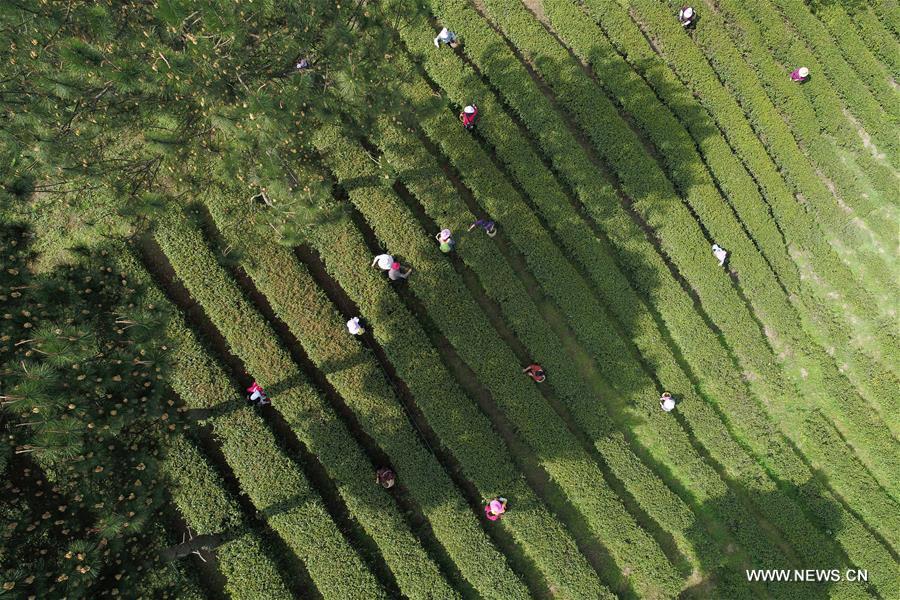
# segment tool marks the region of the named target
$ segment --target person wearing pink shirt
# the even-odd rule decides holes
[[[806,81],[809,75],[809,70],[805,67],[801,67],[794,70],[790,75],[791,80],[797,83],[802,83]]]
[[[251,386],[247,388],[247,403],[252,405],[261,406],[270,404],[271,402],[268,398],[263,388],[255,380]]]

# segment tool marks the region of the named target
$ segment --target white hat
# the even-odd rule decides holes
[[[801,67],[799,70],[799,74],[801,78],[806,78],[809,74],[809,69],[805,67]]]
[[[450,230],[448,229],[443,229],[440,233],[440,237],[442,240],[446,240],[450,238],[452,234]]]
[[[467,105],[464,109],[464,113],[469,114],[473,114],[475,111],[474,107],[470,105]]]
[[[686,7],[683,11],[683,17],[686,18],[691,18],[693,15],[693,11],[692,7]]]
[[[388,254],[384,254],[377,257],[377,263],[379,267],[383,270],[389,270],[394,260],[392,256]]]

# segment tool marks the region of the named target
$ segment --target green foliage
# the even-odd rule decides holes
[[[892,35],[888,31],[878,19],[871,7],[867,7],[865,10],[857,11],[847,10],[859,30],[859,34],[863,41],[878,58],[893,76],[895,80],[900,76],[900,42]]]
[[[280,164],[278,170],[265,180],[254,180],[253,187],[259,191],[249,201],[267,208],[263,218],[249,225],[262,237],[273,238],[280,244],[291,247],[316,241],[322,224],[347,218],[346,204],[333,196],[331,182],[309,168],[309,164],[301,163],[293,165]]]
[[[362,118],[376,105],[364,90],[371,86],[385,91],[394,75],[382,66],[390,39],[375,23],[386,16],[382,5],[353,1],[343,5],[326,0],[297,3],[172,0],[156,3],[121,0],[58,2],[25,0],[0,7],[0,165],[6,189],[22,198],[32,191],[52,195],[59,204],[66,195],[86,190],[102,190],[104,205],[130,218],[141,215],[140,226],[156,216],[156,200],[207,190],[214,175],[246,184],[255,193],[288,180],[283,158],[301,153],[308,145],[309,119],[327,121],[346,110]],[[294,66],[303,57],[312,65],[300,73]],[[376,97],[387,103],[391,94],[382,93]]]
[[[548,9],[548,13],[557,30],[594,69],[604,83],[623,104],[657,147],[666,149],[663,158],[670,180],[691,205],[697,217],[714,240],[727,240],[733,249],[733,263],[745,287],[764,286],[775,289],[779,284],[789,289],[797,289],[799,280],[796,265],[792,264],[775,220],[769,213],[753,182],[722,137],[705,133],[714,131],[714,124],[704,120],[688,99],[672,103],[672,110],[657,99],[648,85],[623,60],[603,59],[615,50],[595,43],[599,30],[585,26],[583,13],[566,4]],[[828,413],[838,424],[844,419],[855,421],[857,430],[877,431],[882,425],[867,422],[870,409],[852,386],[841,383],[834,362],[798,328],[787,329],[788,319],[776,320],[768,316],[762,320],[790,340],[785,342],[795,350],[799,348],[829,375],[825,385],[833,386],[832,397],[841,397],[840,405],[852,415],[842,416],[835,410]],[[769,301],[763,313],[789,316],[803,308],[802,303],[774,302],[781,295],[769,292],[764,298]],[[808,217],[796,215],[793,223],[782,226],[791,230],[805,220],[809,229],[816,227]],[[851,331],[846,326],[828,342],[834,344],[848,338]],[[869,443],[886,450],[891,445],[882,434],[880,442],[874,440],[881,434],[874,434]],[[823,260],[829,258],[828,245],[822,244],[817,248]],[[730,200],[734,213],[720,208],[724,197]],[[840,279],[851,287],[853,278],[847,273]],[[854,434],[846,434],[859,446],[865,444]],[[749,297],[757,306],[761,306],[759,297],[750,292]],[[815,307],[823,299],[814,297],[807,302]],[[879,462],[885,460],[885,454],[878,450]],[[673,113],[678,113],[685,125],[678,122]],[[742,267],[737,261],[744,257],[748,259]],[[870,367],[865,371],[876,372],[877,368]],[[694,146],[696,140],[703,157]],[[836,255],[831,262],[838,263]],[[745,236],[746,231],[756,232]]]
[[[700,59],[705,54],[711,57],[712,66],[730,82],[730,89],[723,88],[705,102],[725,130],[744,129],[748,131],[735,138],[743,145],[757,136],[750,131],[749,124],[760,133],[758,144],[763,143],[768,148],[772,160],[782,169],[785,182],[806,199],[822,230],[847,240],[851,250],[843,253],[859,255],[854,266],[858,272],[869,263],[877,270],[884,257],[871,255],[868,227],[887,245],[893,244],[894,226],[879,215],[896,215],[892,209],[867,192],[867,180],[886,197],[894,195],[896,186],[893,171],[864,144],[854,123],[844,116],[846,108],[832,83],[826,77],[817,55],[798,42],[797,35],[782,23],[741,4],[728,0],[721,8],[732,24],[733,45],[729,39],[727,21],[715,14],[710,14],[711,27],[697,36],[701,48],[672,44],[681,36],[664,27],[659,34],[677,72],[695,89],[713,90],[721,86],[712,70],[701,67],[691,74],[683,67],[685,59]],[[793,64],[802,64],[821,76],[812,78],[801,86],[794,85],[785,75]],[[825,182],[816,177],[813,164],[826,174],[847,205],[853,207],[857,219],[853,219],[836,203]],[[847,166],[836,144],[846,150],[852,150],[864,174]],[[744,115],[738,120],[720,114],[739,102],[744,108]],[[772,178],[764,175],[761,184],[770,189]],[[773,205],[776,210],[785,211],[783,201]],[[875,290],[881,285],[876,276]]]
[[[570,110],[603,157],[608,159],[639,216],[658,233],[659,243],[678,270],[695,288],[708,314],[732,341],[735,351],[755,373],[768,373],[755,382],[766,388],[764,396],[780,399],[769,407],[777,411],[778,419],[795,418],[793,396],[787,396],[788,382],[775,365],[773,353],[748,312],[754,306],[767,318],[767,326],[801,355],[808,354],[817,357],[809,362],[822,366],[825,381],[804,389],[831,414],[842,412],[856,423],[843,430],[868,439],[872,453],[867,457],[865,467],[845,448],[823,442],[823,432],[834,426],[823,420],[816,425],[816,432],[802,441],[831,456],[824,468],[843,473],[842,484],[856,489],[857,507],[869,506],[873,523],[890,518],[888,495],[877,490],[879,483],[890,484],[891,479],[877,455],[891,447],[884,425],[862,425],[873,417],[838,372],[835,364],[800,331],[784,294],[772,293],[773,286],[768,268],[728,214],[717,206],[707,186],[691,187],[684,193],[709,230],[744,249],[732,253],[732,266],[739,271],[741,292],[746,294],[751,306],[739,295],[733,280],[708,257],[709,240],[662,171],[616,112],[614,107],[559,44],[542,30],[541,25],[519,10],[497,10],[499,24],[512,36],[516,45],[530,55],[541,55],[540,72],[559,95],[561,103]],[[881,472],[878,479],[857,475],[867,467]],[[786,431],[791,436],[803,431],[799,426]],[[818,421],[815,412],[808,419]]]
[[[704,374],[704,388],[711,390],[740,438],[748,443],[776,479],[793,482],[805,492],[797,496],[797,501],[812,506],[809,516],[828,535],[835,534],[857,564],[888,564],[890,560],[860,519],[844,511],[838,528],[822,517],[827,513],[817,507],[831,494],[804,464],[802,455],[794,450],[760,406],[750,400],[741,374],[732,368],[724,347],[704,323],[688,295],[683,293],[667,267],[635,223],[620,206],[613,189],[597,177],[596,168],[572,140],[564,121],[529,77],[525,69],[515,63],[515,57],[503,47],[496,34],[463,2],[435,2],[443,7],[440,18],[465,37],[464,50],[483,75],[489,79],[532,134],[559,174],[576,191],[584,206],[608,236],[631,284],[656,309],[696,372]],[[613,304],[616,313],[624,315],[624,322],[636,322],[633,311],[640,304],[636,297],[624,293],[629,285],[620,281],[604,284],[619,300]],[[812,440],[831,439],[831,443],[817,445],[819,449],[833,452],[839,442],[833,431],[820,422],[815,426]],[[597,135],[599,149],[616,158],[620,133]],[[639,186],[641,169],[634,170],[627,161],[615,161],[627,184]],[[686,59],[678,63],[688,75],[699,72],[700,61]],[[634,23],[621,22],[614,32],[626,32]],[[630,55],[647,44],[639,33],[641,45],[627,47]],[[742,125],[741,116],[733,116],[725,124]],[[711,423],[695,427],[697,434],[709,431]],[[851,463],[843,468],[848,475],[859,472]],[[696,276],[695,285],[706,287],[706,277]],[[735,348],[744,356],[751,356],[740,343]],[[703,305],[718,308],[716,296]],[[691,48],[691,44],[680,44],[671,51]],[[567,106],[578,106],[563,92]],[[570,226],[563,241],[568,241],[574,234]],[[446,72],[455,77],[457,70],[449,67]],[[885,578],[886,585],[895,585],[897,581]],[[686,275],[695,271],[691,260]],[[754,377],[750,386],[759,393]],[[616,14],[607,10],[604,19]],[[586,131],[593,132],[593,125],[586,125]],[[557,81],[552,70],[549,80]],[[585,100],[584,107],[596,105]],[[671,20],[670,13],[659,17]]]
[[[839,232],[841,238],[862,245],[868,237],[858,227],[860,219],[852,219],[829,198],[823,197],[824,186],[817,181],[808,162],[790,142],[790,134],[762,89],[754,89],[749,71],[742,69],[732,49],[723,46],[723,32],[714,24],[698,33],[698,39],[716,39],[714,56],[723,56],[732,90],[726,89],[695,46],[682,43],[683,33],[678,26],[666,27],[669,15],[651,3],[641,4],[639,10],[647,10],[648,21],[662,25],[656,29],[657,44],[666,51],[672,69],[647,45],[641,32],[630,20],[626,11],[610,0],[588,0],[587,7],[596,20],[601,16],[615,45],[685,122],[695,122],[693,135],[704,141],[716,125],[721,127],[734,151],[744,162],[762,196],[754,202],[760,208],[769,208],[777,225],[792,246],[804,248],[816,257],[815,272],[831,282],[858,306],[871,306],[872,298],[853,281],[854,277],[827,242],[824,231]],[[750,55],[757,65],[756,76],[765,79],[777,92],[770,95],[798,118],[793,119],[793,128],[826,171],[833,174],[837,159],[827,147],[827,140],[820,137],[820,126],[840,118],[840,109],[831,108],[816,115],[806,103],[798,87],[785,78],[783,71],[772,68],[769,52],[753,51]],[[834,346],[840,348],[850,335],[845,308],[823,294],[810,290],[809,278],[799,278],[804,309],[816,315],[815,320],[823,324]],[[892,387],[860,351],[842,352],[841,360],[848,361],[858,386],[866,381],[879,381],[872,388],[881,403],[888,395],[878,392]],[[780,248],[784,242],[779,234],[766,233],[766,226],[753,227],[755,241],[762,248]],[[788,289],[797,289],[796,267],[779,262],[777,274]],[[768,133],[760,137],[770,146],[770,155],[749,124],[732,93],[748,104],[747,117]],[[716,120],[713,124],[697,110],[681,86],[679,76]],[[824,209],[812,218],[792,196],[797,192]],[[745,223],[760,223],[760,219],[750,219],[754,203],[735,205]],[[840,188],[850,182],[848,175],[834,178]],[[787,177],[779,168],[802,174],[802,179]],[[742,40],[750,38],[750,25],[744,23]],[[853,203],[860,197],[855,194],[851,197],[848,190],[844,197]],[[891,401],[887,400],[883,413],[891,414]],[[860,215],[866,213],[862,206],[856,205]]]
[[[643,594],[670,593],[678,586],[676,572],[652,537],[636,523],[604,481],[598,467],[566,429],[563,421],[540,397],[540,393],[511,367],[519,361],[498,337],[489,335],[491,326],[467,291],[462,281],[448,264],[434,259],[434,248],[428,235],[421,231],[410,212],[402,207],[396,195],[381,185],[371,163],[364,159],[362,149],[349,143],[336,128],[323,128],[317,133],[316,142],[340,181],[372,182],[366,185],[356,185],[348,192],[352,201],[371,224],[377,236],[386,242],[391,252],[400,253],[416,267],[416,277],[409,282],[440,329],[466,363],[490,391],[493,399],[540,458],[541,465],[560,486],[588,524],[592,535],[605,540],[606,547],[621,569],[627,564],[625,544],[643,556],[644,572],[632,578],[632,585]],[[552,460],[559,455],[566,456],[565,462]],[[484,332],[478,336],[468,335],[470,331]]]
[[[547,227],[558,232],[555,241],[545,234],[517,193],[501,187],[502,176],[491,170],[479,148],[460,130],[447,107],[440,116],[420,118],[422,128],[457,166],[465,182],[484,209],[500,222],[506,237],[518,248],[535,277],[568,317],[571,329],[597,363],[597,369],[616,390],[603,397],[617,421],[611,423],[588,390],[579,389],[579,375],[555,349],[563,345],[546,326],[511,273],[505,273],[495,247],[483,238],[463,236],[455,251],[478,276],[485,291],[495,299],[519,339],[555,375],[550,381],[612,470],[642,507],[678,539],[719,562],[729,554],[688,539],[693,523],[690,511],[677,497],[664,502],[660,479],[648,471],[612,431],[627,427],[626,414],[642,421],[632,434],[691,489],[693,497],[717,498],[718,519],[726,524],[756,564],[782,564],[787,560],[773,552],[768,542],[758,534],[758,524],[741,507],[741,501],[691,445],[699,441],[716,461],[760,489],[760,511],[778,502],[780,507],[770,518],[811,562],[839,562],[839,552],[831,546],[825,526],[820,532],[802,512],[802,505],[771,491],[775,484],[753,458],[735,446],[726,422],[716,415],[682,369],[642,302],[599,241],[573,211],[564,194],[490,92],[465,71],[453,54],[430,52],[426,29],[407,25],[401,34],[410,46],[422,54],[428,74],[459,104],[469,94],[476,94],[486,116],[477,129],[529,195]],[[475,219],[458,201],[431,157],[402,126],[385,117],[378,133],[386,158],[398,165],[403,180],[436,223],[459,232]],[[646,361],[654,365],[654,375],[666,389],[676,390],[683,402],[678,409],[687,426],[685,430],[656,407],[657,390],[631,357],[632,353],[623,341],[632,339]],[[670,316],[677,303],[680,315],[695,313],[692,305],[673,302],[676,283],[659,272],[652,283],[648,273],[639,277],[649,290],[664,283],[670,287],[655,291],[663,301],[663,313]],[[467,51],[477,56],[490,38],[484,28],[469,26],[468,8],[459,8]],[[527,126],[532,127],[532,111],[541,113],[540,128],[565,136],[529,98],[521,99]],[[736,567],[724,564],[718,589],[732,596],[747,583],[732,575]],[[687,343],[682,343],[682,352],[693,358],[704,349],[715,354],[716,339],[699,341],[692,330]],[[647,253],[622,248],[619,255],[644,272],[653,264]],[[559,243],[595,283],[587,289],[556,248]],[[592,169],[573,173],[586,200],[592,199]],[[567,170],[580,162],[573,144],[554,152]],[[407,88],[414,106],[429,99],[431,89],[421,84]],[[718,389],[719,403],[748,392]],[[703,365],[704,374],[721,368],[722,356]],[[715,377],[740,387],[738,373]],[[618,327],[605,316],[608,311],[619,319]],[[557,31],[564,36],[570,32],[557,22]],[[604,307],[595,302],[594,294],[601,296]],[[495,52],[491,60],[503,61]]]
[[[298,383],[273,397],[273,407],[282,413],[299,439],[314,453],[330,475],[347,507],[376,543],[404,593],[410,597],[452,598],[454,594],[411,533],[400,512],[386,492],[373,484],[374,467],[324,398],[309,386]],[[199,272],[196,267],[202,263],[206,281],[216,280],[224,293],[209,293],[197,289],[202,282],[194,276],[186,277],[186,284],[196,295],[233,350],[245,363],[250,372],[262,382],[276,376],[286,379],[294,378],[295,368],[282,351],[260,352],[258,341],[275,335],[248,306],[245,316],[239,318],[224,299],[238,294],[209,253],[195,251],[189,258],[174,253],[170,257],[183,272]],[[298,308],[316,306],[294,296],[303,289],[291,285],[295,280],[280,258],[291,254],[288,250],[258,242],[251,228],[235,227],[235,222],[245,223],[248,215],[239,210],[227,227],[229,241],[246,256],[245,268],[275,270],[279,276],[267,278],[261,288],[279,306],[289,303]],[[184,331],[177,356],[175,384],[191,404],[201,407],[213,406],[223,395],[216,390],[227,385],[213,360],[188,332]],[[441,505],[440,512],[454,522],[455,544],[449,547],[464,549],[463,553],[471,554],[470,527],[459,527],[459,513],[448,509],[447,498],[435,495],[422,499],[421,505]],[[232,438],[233,418],[222,416],[211,419],[220,436]],[[246,434],[258,435],[263,419],[255,418]],[[407,445],[416,441],[410,430],[409,436],[396,436],[396,443]],[[430,481],[436,478],[433,469],[422,470],[422,476]],[[185,238],[196,240],[196,232],[184,227]],[[240,464],[238,457],[228,455],[229,462]],[[197,386],[193,383],[198,379],[209,384]],[[278,292],[268,287],[277,283]],[[226,203],[210,200],[215,206]],[[421,449],[408,455],[422,454]],[[444,528],[436,532],[443,537]]]
[[[491,596],[495,590],[521,590],[507,570],[500,567],[500,557],[477,528],[477,523],[447,477],[440,474],[441,466],[431,455],[425,444],[420,443],[414,426],[406,423],[406,417],[391,383],[380,371],[376,360],[351,336],[334,334],[345,329],[346,319],[337,313],[317,287],[310,273],[297,263],[289,251],[258,244],[231,226],[234,219],[242,221],[263,217],[263,213],[224,199],[209,201],[210,209],[222,231],[227,231],[227,237],[247,249],[245,267],[261,291],[271,300],[273,308],[303,345],[311,360],[326,373],[329,380],[358,418],[360,425],[385,450],[400,478],[428,519],[436,536],[466,579],[485,596]],[[365,526],[374,530],[373,537],[378,541],[389,564],[396,569],[401,589],[423,589],[423,564],[412,569],[405,559],[397,533],[387,537],[378,525],[388,515],[373,515],[363,506],[355,509]],[[566,563],[571,578],[582,582],[585,590],[598,588],[599,582],[590,577],[587,563],[573,558]],[[554,531],[554,544],[557,549],[572,548],[567,535],[534,504],[532,518],[546,517],[545,532]],[[319,454],[329,458],[328,465],[343,470],[332,446],[336,441],[326,446],[320,441],[310,447],[321,447]],[[523,509],[532,507],[534,500],[527,492],[515,498]],[[487,577],[479,573],[479,566],[488,562],[496,565],[496,571]],[[497,491],[479,478],[475,483],[486,497]],[[368,473],[358,467],[352,481],[371,478],[371,466]],[[333,231],[348,224],[334,222],[324,226],[322,231]],[[353,364],[353,369],[332,369],[328,365]],[[523,491],[520,486],[506,488],[510,494]],[[329,422],[331,411],[326,408],[322,422]],[[359,505],[348,499],[348,505]]]
[[[381,598],[385,592],[356,551],[341,534],[326,508],[324,501],[295,463],[280,451],[273,435],[250,407],[230,408],[216,423],[216,431],[220,438],[224,453],[241,482],[243,489],[296,556],[303,560],[312,579],[325,598]],[[172,213],[163,221],[156,235],[157,240],[186,286],[219,325],[228,324],[228,329],[223,328],[238,355],[246,359],[253,378],[269,391],[274,405],[302,403],[306,395],[315,393],[302,377],[278,343],[276,336],[259,332],[260,316],[242,296],[233,281],[228,281],[196,230],[178,213]],[[210,381],[206,372],[185,369],[176,373],[175,387],[187,398],[194,394],[194,377],[218,391],[214,394],[201,394],[195,399],[220,403],[244,403],[220,375]],[[295,418],[305,418],[305,414],[299,411]],[[236,345],[234,335],[245,345]]]
[[[738,566],[780,566],[784,559],[871,569],[872,587],[841,585],[835,595],[896,597],[897,506],[895,272],[897,135],[898,4],[888,1],[719,0],[689,32],[674,20],[675,0],[549,0],[544,2],[436,0],[427,3],[464,41],[456,51],[431,46],[434,24],[419,0],[280,3],[272,0],[21,0],[0,4],[0,219],[28,220],[40,238],[11,227],[0,231],[0,432],[2,596],[17,597],[202,597],[158,514],[172,501],[188,524],[212,539],[227,595],[246,599],[290,597],[297,583],[273,552],[285,548],[300,559],[323,598],[382,597],[397,589],[409,598],[524,597],[537,590],[562,597],[646,595],[750,594]],[[114,261],[97,247],[98,237],[128,237],[159,222],[155,235],[181,281],[248,371],[276,393],[273,409],[242,408],[237,388],[128,252],[118,245]],[[361,340],[344,334],[342,317],[289,248],[300,243],[318,248],[329,272],[355,304],[405,388],[400,395]],[[169,436],[182,425],[166,384],[208,419],[230,473],[218,473],[188,438]],[[241,266],[313,364],[299,366],[226,268]],[[318,491],[266,422],[271,410],[318,462],[332,483]],[[469,209],[498,219],[500,236],[462,235],[451,257],[439,254],[427,228],[450,227],[457,235],[476,217]],[[416,273],[398,294],[366,263],[378,243],[414,265]],[[172,206],[194,202],[206,204],[229,251],[217,260],[199,226]],[[514,508],[488,534],[480,522],[478,496],[510,495]],[[402,483],[389,494],[371,483],[372,443],[389,458]],[[509,365],[533,354],[555,375],[537,392]],[[461,130],[442,94],[456,106],[477,100],[483,119],[474,135]],[[340,412],[306,379],[305,368],[317,369],[342,400]],[[713,238],[732,252],[729,272],[717,268],[707,252]],[[673,390],[681,402],[674,416],[654,406],[661,388]],[[259,513],[251,519],[222,477],[234,480]],[[422,418],[441,445],[438,461],[415,427]],[[799,63],[814,71],[802,87],[785,77]],[[781,587],[773,596],[814,596],[818,589]],[[475,373],[471,388],[455,380],[454,367]],[[685,572],[709,580],[685,590]],[[463,198],[446,175],[457,170]],[[416,402],[413,424],[401,403]]]
[[[5,512],[18,515],[6,533],[3,567],[5,580],[32,592],[88,596],[98,589],[130,590],[140,585],[141,574],[133,568],[155,562],[156,545],[145,542],[145,525],[167,501],[158,468],[162,440],[180,425],[163,381],[168,371],[163,357],[167,342],[159,335],[168,315],[159,309],[137,309],[143,290],[130,287],[104,252],[85,253],[80,260],[38,277],[29,272],[29,233],[6,225],[0,234],[0,247],[5,263],[0,301],[0,370],[3,380],[3,428],[7,441]]]
[[[722,494],[723,484],[697,456],[683,432],[676,430],[670,419],[661,418],[656,406],[657,393],[651,382],[641,380],[613,324],[605,321],[605,311],[547,234],[543,233],[528,207],[516,194],[497,192],[503,176],[491,169],[466,131],[461,131],[448,109],[441,115],[420,119],[424,131],[444,149],[485,211],[500,222],[507,238],[517,246],[543,288],[565,308],[578,337],[584,339],[606,381],[620,389],[603,389],[603,404],[614,405],[621,418],[625,406],[633,406],[645,422],[653,420],[654,436],[648,436],[651,447],[653,438],[668,440],[664,454],[679,456],[671,468],[688,473],[693,487],[716,490],[712,497]],[[611,434],[617,427],[607,411],[594,400],[598,390],[589,387],[563,350],[564,343],[545,320],[515,272],[505,262],[487,236],[463,234],[454,251],[478,277],[483,289],[499,305],[505,320],[528,349],[554,376],[548,381],[582,429],[588,434],[605,462],[643,509],[676,537],[680,550],[690,557],[694,552],[693,543],[685,537],[694,519],[690,509],[638,458],[622,437]],[[477,217],[463,207],[433,157],[402,124],[386,117],[382,119],[375,138],[384,152],[383,158],[397,165],[402,180],[436,224],[462,233]],[[544,210],[542,214],[555,226],[555,213],[565,212],[565,197],[523,139],[516,139],[512,124],[492,108],[500,109],[489,91],[456,80],[461,73],[455,58],[446,53],[426,57],[428,72],[450,92],[461,96],[478,89],[479,107],[492,117],[478,125],[480,134],[496,144],[497,154],[503,161],[514,155],[516,166],[529,175],[521,181]],[[565,224],[563,242],[583,249],[590,243],[578,236],[572,219]],[[429,87],[422,82],[406,89],[413,106],[430,96]],[[411,47],[428,45],[428,39],[419,28],[409,28],[403,34]],[[639,324],[628,321],[624,325],[629,337]],[[595,253],[584,268],[597,272]],[[604,287],[615,287],[605,277]],[[503,203],[492,200],[503,196]]]
[[[504,516],[504,524],[554,588],[606,597],[610,593],[598,584],[596,577],[577,555],[575,542],[523,480],[510,454],[474,401],[461,389],[411,313],[385,287],[384,275],[359,266],[370,264],[371,258],[358,231],[347,222],[323,225],[326,242],[320,247],[327,269],[356,304],[400,376],[410,390],[427,421],[484,499],[503,494],[515,499],[517,509]],[[468,581],[486,597],[520,597],[528,593],[506,569],[481,570],[482,556],[497,556],[485,537],[461,526],[472,517],[448,507],[447,500],[451,497],[439,467],[426,452],[408,444],[407,438],[417,437],[404,425],[404,435],[392,435],[393,428],[384,431],[382,414],[394,415],[389,422],[401,424],[406,420],[384,397],[387,392],[380,387],[370,392],[364,387],[364,393],[341,386],[378,439],[397,452],[390,457],[404,484],[416,493],[421,506],[428,509],[429,520]],[[303,316],[284,307],[284,317],[296,332],[305,327],[317,340],[315,354],[338,342],[325,341],[343,322],[329,310],[315,321],[301,325]],[[289,281],[299,282],[282,292],[290,298],[299,290],[307,295],[306,286],[299,285],[300,275],[292,274]],[[321,300],[316,302],[317,312],[323,310]],[[493,558],[490,564],[499,565],[501,559]],[[298,307],[313,301],[295,302]]]
[[[278,563],[271,558],[272,550],[257,533],[251,530],[235,499],[224,490],[224,482],[194,444],[186,437],[177,437],[172,440],[164,467],[171,479],[173,500],[190,527],[199,535],[216,534],[220,540],[214,549],[219,571],[226,577],[229,596],[237,600],[252,600],[263,598],[274,600],[288,600],[292,596],[283,577],[278,571]],[[174,369],[179,369],[178,356],[199,348],[196,344],[185,349],[180,346],[174,354]],[[168,329],[190,336],[176,316]],[[129,264],[129,271],[141,278],[140,267]],[[127,255],[123,255],[124,262],[129,263]]]

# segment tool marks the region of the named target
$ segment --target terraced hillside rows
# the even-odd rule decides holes
[[[173,396],[201,427],[175,441],[167,459],[172,501],[187,525],[206,540],[225,596],[239,598],[900,598],[900,355],[897,326],[900,134],[897,2],[850,3],[710,0],[695,6],[700,20],[684,28],[675,17],[680,3],[645,0],[392,0],[398,18],[380,23],[378,34],[390,41],[396,103],[372,101],[369,115],[343,107],[295,123],[310,133],[312,157],[278,156],[294,189],[327,186],[329,207],[298,242],[272,232],[270,216],[280,205],[249,182],[231,181],[168,211],[139,244],[118,250],[123,279],[148,285],[152,302],[169,307]],[[372,261],[385,252],[413,271],[394,281]],[[242,390],[256,380],[273,404],[249,407]],[[479,107],[475,127],[464,130],[457,114],[469,103]],[[398,485],[385,490],[374,479],[381,466],[395,471]],[[432,41],[444,25],[460,36],[458,48]],[[499,496],[508,499],[505,514],[491,520],[484,507]],[[799,65],[812,70],[809,82],[793,83],[788,74]],[[521,371],[538,362],[548,378],[536,383]],[[435,236],[449,228],[455,243],[443,252]],[[346,322],[359,316],[365,331],[352,336]],[[674,411],[660,407],[664,391],[676,398]],[[712,254],[713,243],[729,251],[723,265]],[[781,573],[777,583],[757,576],[763,569]],[[477,222],[496,222],[490,236]]]

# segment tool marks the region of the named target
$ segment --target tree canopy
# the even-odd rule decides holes
[[[0,376],[2,380],[2,423],[7,442],[2,453],[5,487],[2,508],[5,520],[2,566],[6,585],[22,586],[44,597],[56,589],[80,597],[90,597],[90,589],[135,589],[145,567],[156,562],[157,544],[147,540],[147,525],[168,501],[158,468],[167,437],[181,427],[181,415],[165,382],[168,341],[160,335],[167,314],[144,300],[142,288],[132,285],[105,251],[85,252],[79,261],[35,277],[28,270],[30,234],[24,228],[4,226],[0,232],[0,248],[7,266],[0,278]]]
[[[241,0],[77,1],[20,0],[0,5],[0,160],[4,188],[12,200],[24,201],[33,192],[60,196],[88,190],[103,190],[118,215],[150,218],[172,198],[208,191],[216,177],[246,185],[249,191],[276,203],[298,190],[301,199],[315,192],[294,171],[311,155],[307,138],[317,123],[337,120],[346,113],[364,121],[374,100],[390,98],[389,83],[395,76],[386,65],[390,38],[377,24],[401,9],[359,0],[345,4],[322,0],[299,3]]]
[[[322,221],[344,216],[310,140],[322,123],[350,123],[363,128],[392,98],[398,74],[390,63],[391,33],[381,24],[402,14],[406,2],[218,0],[14,0],[0,4],[0,249],[5,270],[0,275],[0,426],[7,440],[0,457],[5,486],[1,510],[5,522],[0,558],[5,593],[25,597],[89,597],[115,589],[133,598],[152,586],[171,591],[174,584],[160,576],[158,524],[151,518],[167,503],[158,467],[168,437],[182,423],[164,382],[168,342],[160,334],[166,315],[146,302],[141,287],[132,285],[104,249],[107,233],[134,237],[174,203],[190,203],[207,193],[233,192],[268,205],[266,227],[287,245],[305,241]],[[57,234],[72,251],[51,269],[34,270],[38,242]],[[106,225],[86,244],[84,230],[99,222]],[[56,232],[40,227],[53,217]]]

